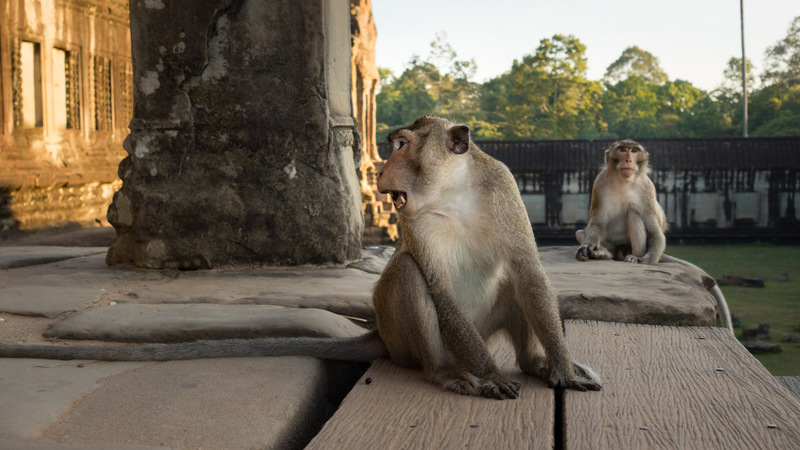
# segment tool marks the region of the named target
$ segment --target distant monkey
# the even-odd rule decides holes
[[[657,264],[661,259],[667,242],[664,235],[668,228],[665,214],[657,200],[655,187],[649,177],[649,155],[641,145],[631,140],[615,141],[605,152],[605,167],[596,178],[592,190],[589,221],[585,229],[576,231],[576,238],[581,245],[575,255],[578,260],[585,261],[592,259],[610,259],[623,260],[630,263]]]
[[[582,262],[591,259],[613,259],[629,262],[655,265],[661,262],[672,262],[703,271],[689,262],[664,254],[666,243],[664,233],[669,229],[665,214],[657,200],[655,187],[650,179],[649,154],[641,145],[631,140],[621,140],[613,143],[605,152],[605,167],[595,179],[592,191],[589,222],[586,228],[576,232],[576,237],[580,245],[575,257]],[[715,299],[717,313],[723,326],[734,332],[730,314],[724,295],[716,284],[709,291]]]
[[[520,384],[500,373],[484,341],[502,329],[511,339],[521,371],[545,380],[551,387],[601,390],[598,377],[592,370],[571,360],[564,338],[556,299],[540,261],[532,230],[514,178],[504,165],[484,153],[470,139],[469,127],[433,117],[422,117],[411,125],[389,134],[394,151],[379,173],[377,183],[379,192],[392,195],[403,237],[375,287],[373,298],[378,330],[353,339],[304,338],[272,338],[245,340],[200,341],[175,344],[148,344],[133,346],[88,346],[14,345],[0,346],[0,356],[114,360],[163,360],[237,356],[304,355],[366,362],[387,355],[398,365],[422,369],[431,381],[460,394],[499,398],[517,398]]]

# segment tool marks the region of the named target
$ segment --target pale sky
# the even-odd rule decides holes
[[[373,13],[378,32],[376,47],[377,66],[391,69],[399,77],[413,54],[427,56],[437,33],[444,31],[459,60],[474,58],[477,65],[476,75],[472,81],[483,82],[510,69],[513,60],[534,52],[540,40],[557,34],[574,35],[587,47],[588,79],[601,80],[608,66],[616,60],[628,46],[637,46],[656,56],[670,80],[683,79],[706,91],[714,90],[722,81],[727,61],[732,57],[741,57],[740,4],[738,0],[486,0],[373,0]],[[744,0],[745,52],[754,65],[756,76],[762,72],[765,50],[786,36],[792,19],[800,14],[800,0]]]

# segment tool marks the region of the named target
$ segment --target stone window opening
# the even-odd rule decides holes
[[[79,53],[54,46],[51,53],[52,67],[52,80],[53,94],[52,105],[54,128],[59,129],[80,129],[80,77],[78,57]]]
[[[41,47],[39,43],[30,41],[20,40],[12,57],[14,118],[15,127],[22,128],[42,128],[43,122],[41,55]]]
[[[92,56],[93,75],[92,92],[93,96],[94,116],[95,131],[113,131],[113,108],[111,66],[111,60],[100,56]]]
[[[119,117],[120,123],[118,123],[118,128],[127,128],[129,122],[133,116],[133,85],[132,81],[133,77],[132,65],[126,62],[120,63],[119,78],[118,77],[120,87],[119,92],[120,99],[119,112]]]

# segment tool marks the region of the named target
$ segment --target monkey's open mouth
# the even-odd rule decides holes
[[[391,195],[394,206],[396,210],[399,210],[406,206],[407,200],[407,196],[406,192],[396,191],[391,191]]]

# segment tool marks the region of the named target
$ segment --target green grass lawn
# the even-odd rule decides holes
[[[782,353],[755,355],[772,375],[800,376],[800,344],[784,341],[789,334],[800,336],[800,273],[800,246],[785,246],[762,244],[726,245],[668,246],[666,253],[693,263],[719,281],[726,275],[762,279],[766,286],[761,288],[735,286],[721,286],[732,314],[741,322],[735,329],[736,336],[741,340],[742,328],[757,328],[759,324],[768,324],[770,328],[770,339],[763,340],[781,345]],[[789,281],[778,281],[782,273],[788,274]]]

